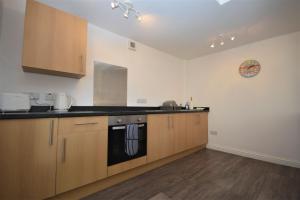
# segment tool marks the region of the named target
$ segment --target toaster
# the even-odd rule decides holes
[[[21,93],[0,93],[0,111],[3,112],[8,112],[25,111],[29,111],[31,107],[30,103],[30,99],[29,95]]]

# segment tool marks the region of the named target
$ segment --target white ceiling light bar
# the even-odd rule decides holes
[[[125,1],[117,0],[112,0],[111,5],[112,9],[119,8],[124,12],[123,15],[126,18],[128,18],[130,14],[130,13],[134,13],[132,14],[140,21],[142,20],[142,16],[141,16],[140,12],[139,12],[134,8],[133,3],[129,0],[123,0]]]
[[[231,1],[232,0],[215,0],[221,5],[222,5]]]

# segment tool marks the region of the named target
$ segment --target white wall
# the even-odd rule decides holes
[[[218,149],[226,151],[273,161],[281,163],[300,166],[300,49],[300,32],[274,38],[218,53],[195,59],[187,62],[186,73],[186,97],[194,96],[194,104],[211,106],[211,111],[209,115],[209,130],[213,130],[218,131],[218,135],[209,135],[209,146]],[[257,60],[261,63],[262,69],[259,75],[253,78],[242,78],[237,71],[239,66],[244,60],[253,58]]]
[[[0,92],[55,92],[64,91],[72,95],[77,101],[77,105],[93,105],[93,65],[94,61],[106,62],[112,64],[123,66],[128,68],[128,105],[138,105],[135,101],[139,98],[146,98],[149,103],[140,105],[159,106],[164,100],[173,99],[182,102],[184,88],[182,72],[183,72],[183,61],[167,54],[141,44],[137,44],[137,52],[128,51],[128,39],[89,24],[88,31],[88,43],[87,76],[79,80],[68,78],[26,73],[22,72],[21,62],[23,35],[23,24],[25,8],[25,0],[0,0]]]
[[[127,39],[98,28],[90,24],[89,30],[88,65],[90,69],[93,67],[93,61],[99,61],[129,68],[128,69],[128,101],[130,105],[136,105],[136,99],[141,98],[146,98],[149,105],[160,105],[164,100],[173,99],[177,100],[178,102],[182,102],[182,100],[184,89],[184,79],[183,75],[184,67],[184,62],[179,59],[141,44],[137,43],[137,51],[128,51],[128,41]]]

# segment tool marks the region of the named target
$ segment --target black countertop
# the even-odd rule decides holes
[[[56,118],[73,117],[96,116],[109,116],[130,115],[134,115],[157,114],[181,113],[205,112],[209,112],[209,107],[203,107],[204,110],[195,109],[193,110],[183,110],[185,109],[177,110],[162,110],[158,107],[104,107],[82,106],[73,107],[68,111],[59,112],[55,111],[42,111],[38,109],[28,112],[14,113],[0,113],[0,120],[9,119],[23,119],[46,118]]]

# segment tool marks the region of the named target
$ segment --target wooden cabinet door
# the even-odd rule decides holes
[[[187,149],[187,143],[186,118],[186,114],[173,114],[171,115],[172,121],[172,126],[174,133],[174,153],[178,153],[183,151]]]
[[[79,78],[85,75],[86,50],[87,40],[87,22],[80,18],[50,7],[33,0],[27,0],[26,13],[25,17],[24,32],[23,57],[23,67],[24,71],[43,73]]]
[[[55,195],[56,156],[57,140],[57,119],[34,119],[30,120],[0,120],[0,199],[44,199]]]
[[[148,126],[147,137],[147,162],[150,162],[164,158],[173,154],[174,152],[174,134],[171,127],[172,125],[171,119],[170,115],[166,114],[156,115],[157,114],[153,115],[148,115],[147,126]]]
[[[107,154],[108,132],[108,121],[107,117],[82,117],[78,118],[68,118],[60,119],[59,122],[57,166],[57,175],[56,190],[58,194],[96,181],[103,178],[107,177]]]
[[[201,145],[209,143],[208,142],[208,113],[206,112],[202,112],[204,113],[200,113],[201,121]]]
[[[186,126],[187,134],[187,147],[189,148],[193,148],[207,143],[208,133],[208,128],[207,113],[188,113],[190,114],[186,114],[186,120],[187,128]]]

